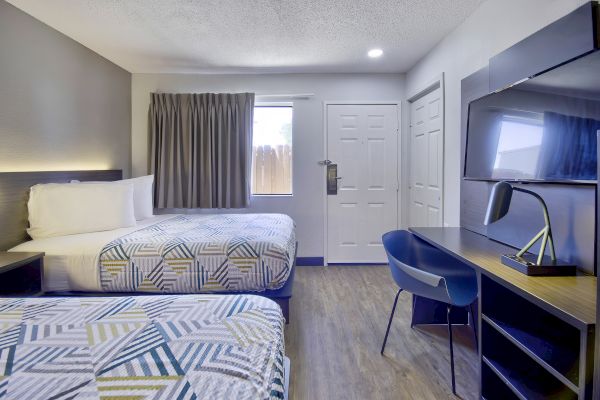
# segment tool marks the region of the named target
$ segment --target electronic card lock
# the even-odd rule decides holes
[[[343,178],[337,176],[338,168],[337,170],[338,165],[333,163],[329,160],[325,160],[318,163],[327,167],[326,180],[327,191],[327,195],[337,195],[338,189],[338,181]]]

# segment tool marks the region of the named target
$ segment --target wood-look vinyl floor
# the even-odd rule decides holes
[[[451,390],[448,339],[446,326],[410,327],[411,297],[408,293],[401,293],[384,356],[379,354],[389,315],[397,289],[386,266],[332,266],[328,267],[297,267],[291,309],[291,322],[286,327],[286,352],[291,361],[290,400],[319,399],[408,399],[421,400],[456,399]],[[467,326],[454,326],[454,333],[457,392],[461,399],[477,399],[477,358],[472,330]]]

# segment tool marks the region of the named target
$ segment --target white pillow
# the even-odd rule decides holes
[[[153,216],[153,189],[154,175],[149,175],[140,177],[117,181],[114,183],[132,184],[134,190],[133,194],[134,198],[134,211],[136,220],[142,220]]]
[[[129,185],[110,183],[99,184],[93,185],[49,184],[39,184],[31,187],[28,205],[30,227],[26,230],[32,238],[36,239],[73,234],[102,231],[134,226],[136,225],[133,203],[133,185]]]
[[[153,216],[153,189],[154,175],[149,175],[140,177],[117,181],[112,183],[133,185],[134,189],[134,211],[136,220],[142,220]],[[105,182],[89,181],[81,182],[77,180],[72,180],[71,183],[78,183],[91,184],[103,183]]]

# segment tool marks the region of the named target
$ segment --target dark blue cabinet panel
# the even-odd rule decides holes
[[[490,91],[497,91],[524,79],[528,78],[590,52],[597,48],[598,42],[597,24],[598,20],[595,16],[598,11],[598,5],[591,1],[580,7],[571,13],[544,28],[490,59]]]

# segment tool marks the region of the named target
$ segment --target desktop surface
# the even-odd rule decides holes
[[[579,327],[596,325],[596,290],[597,280],[595,276],[582,274],[575,276],[564,276],[548,277],[528,276],[502,264],[500,258],[502,254],[511,254],[517,252],[515,248],[503,244],[489,239],[487,237],[463,228],[409,228],[413,234],[445,252],[459,259],[489,277],[519,293],[534,303],[546,309],[549,307],[564,319]]]

